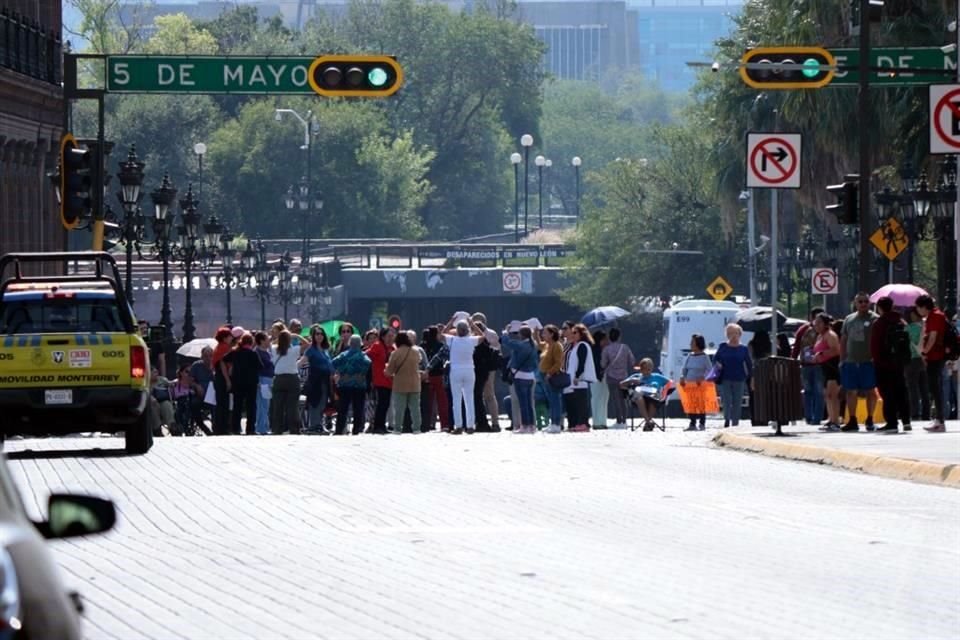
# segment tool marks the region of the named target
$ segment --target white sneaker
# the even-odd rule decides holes
[[[561,425],[551,424],[546,427],[543,430],[544,433],[549,433],[553,434],[562,432]]]
[[[612,429],[622,430],[627,428],[627,425],[624,423],[614,423],[607,428]]]

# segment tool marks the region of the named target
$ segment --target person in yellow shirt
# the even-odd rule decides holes
[[[543,327],[541,334],[541,355],[539,365],[540,371],[546,383],[545,387],[550,415],[550,424],[543,430],[548,433],[558,433],[562,431],[563,409],[562,392],[564,385],[558,387],[551,383],[551,377],[556,376],[561,373],[563,362],[563,349],[560,342],[560,330],[554,325],[550,324]]]

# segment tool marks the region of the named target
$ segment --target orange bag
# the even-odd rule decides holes
[[[683,411],[688,414],[711,414],[719,412],[719,405],[715,383],[703,381],[705,382],[688,382],[684,385],[677,386]]]

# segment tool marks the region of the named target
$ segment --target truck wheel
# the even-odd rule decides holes
[[[141,455],[147,453],[153,445],[153,436],[146,410],[144,414],[125,431],[125,448],[127,453],[131,455]]]

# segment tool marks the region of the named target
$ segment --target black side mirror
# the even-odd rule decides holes
[[[50,539],[75,537],[104,532],[112,528],[116,521],[116,510],[112,501],[90,496],[67,494],[51,494],[48,504],[48,520],[37,525],[39,530],[44,537]]]

